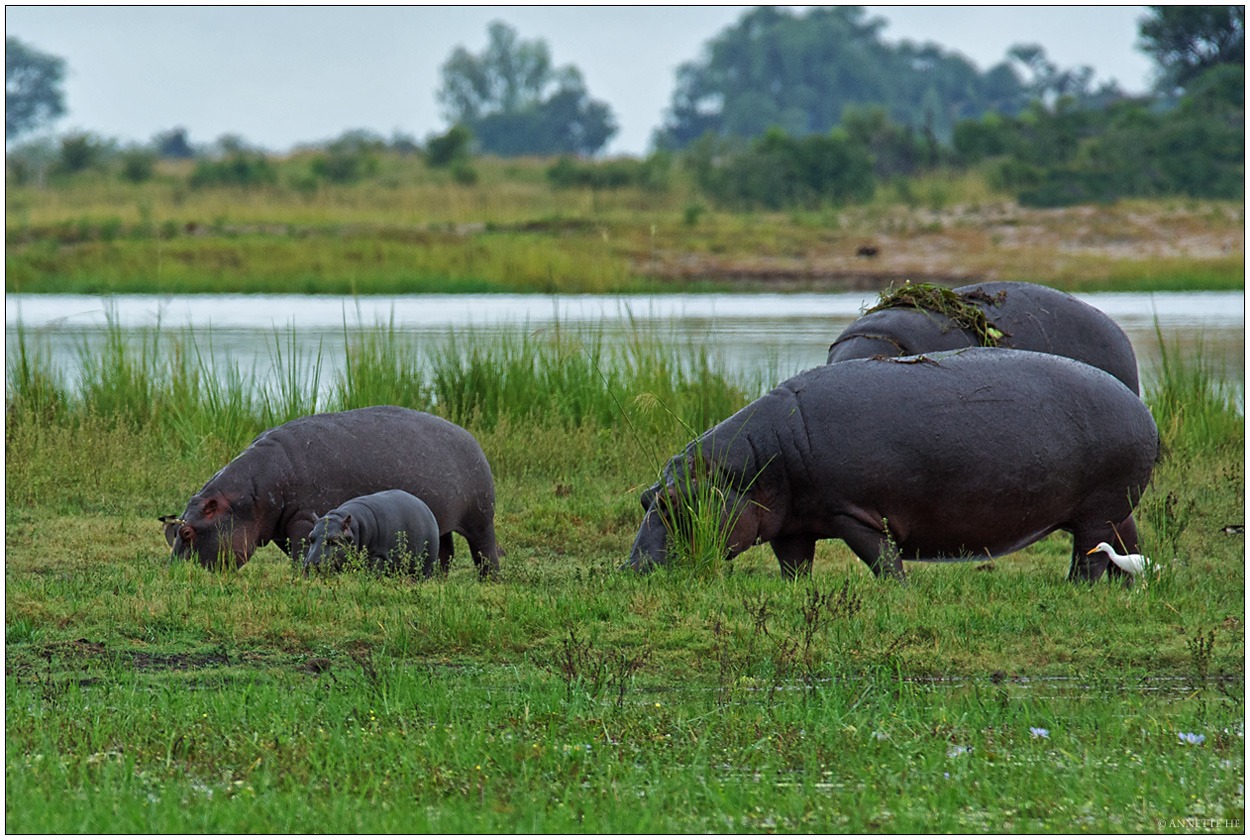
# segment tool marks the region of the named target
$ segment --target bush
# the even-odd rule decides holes
[[[636,187],[658,192],[667,189],[669,172],[671,168],[671,155],[666,152],[658,152],[641,161],[629,158],[623,158],[599,162],[580,163],[568,156],[562,157],[546,171],[546,177],[553,187],[559,189],[577,188],[616,189],[627,187]]]
[[[109,146],[91,133],[73,133],[62,138],[57,163],[57,171],[66,174],[73,174],[101,166]]]
[[[468,128],[462,125],[455,125],[446,134],[432,138],[427,141],[426,155],[428,166],[435,168],[441,168],[449,166],[458,160],[468,159],[469,153],[469,146],[472,140],[472,134]]]
[[[275,184],[277,180],[277,170],[263,154],[239,152],[223,160],[205,160],[198,163],[189,180],[190,186],[194,188],[226,186],[250,187]]]
[[[708,137],[695,146],[690,162],[696,182],[712,198],[720,202],[749,208],[758,206],[770,209],[799,206],[810,207],[868,201],[876,191],[872,159],[867,149],[853,142],[846,133],[837,130],[827,135],[811,135],[795,138],[775,127],[744,151],[735,151],[729,143]]]
[[[319,156],[313,159],[311,165],[312,174],[318,178],[341,184],[353,183],[363,178],[377,173],[379,166],[378,157],[370,152],[344,150],[342,151],[332,151],[328,154]]]
[[[122,153],[120,160],[121,166],[120,175],[124,180],[134,183],[142,183],[150,180],[154,173],[156,157],[152,152],[142,149],[131,149]]]

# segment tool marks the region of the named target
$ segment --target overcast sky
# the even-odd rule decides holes
[[[346,129],[367,128],[389,137],[397,129],[421,139],[447,127],[435,98],[441,66],[458,44],[477,54],[485,46],[487,23],[497,19],[513,25],[523,39],[546,39],[555,65],[573,64],[582,71],[591,95],[610,104],[620,127],[607,152],[642,154],[670,101],[678,64],[698,58],[703,44],[741,17],[747,6],[647,7],[578,6],[574,7],[71,7],[7,6],[6,33],[67,60],[66,114],[54,128],[88,130],[123,140],[145,141],[158,131],[184,125],[195,143],[206,143],[228,132],[275,151],[336,136]],[[870,14],[887,19],[884,40],[931,41],[964,54],[983,70],[1002,60],[1011,44],[1039,42],[1060,67],[1092,65],[1098,81],[1114,78],[1130,93],[1147,88],[1152,63],[1134,47],[1143,7],[868,7]]]

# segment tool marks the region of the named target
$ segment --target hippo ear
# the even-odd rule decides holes
[[[217,514],[220,508],[220,504],[217,498],[213,497],[206,500],[201,508],[201,514],[207,517],[211,517]]]
[[[343,518],[341,527],[344,532],[349,532],[350,530],[352,520],[350,514],[346,514]]]

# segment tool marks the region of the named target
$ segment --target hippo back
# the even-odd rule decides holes
[[[981,306],[988,320],[1005,334],[1003,346],[1064,356],[1104,370],[1117,378],[1136,394],[1140,392],[1136,358],[1130,341],[1119,325],[1102,311],[1064,292],[1040,285],[1018,282],[989,282],[957,288],[957,293]]]
[[[1136,358],[1129,339],[1110,316],[1066,293],[1036,284],[1017,282],[987,282],[960,287],[952,290],[966,302],[982,310],[989,324],[1001,333],[999,347],[1047,353],[1070,358],[1109,372],[1135,393],[1140,392]],[[979,346],[979,338],[970,331],[962,329],[942,314],[907,306],[897,306],[870,312],[848,326],[830,347],[827,364],[879,355],[895,356]]]
[[[392,406],[381,406],[302,417],[262,433],[250,448],[284,467],[274,483],[284,489],[283,507],[287,516],[310,510],[319,516],[353,498],[391,489],[400,489],[426,501],[442,529],[448,530],[463,518],[468,507],[486,505],[493,509],[493,482],[488,464],[477,441],[464,429],[444,419],[423,412]],[[467,487],[478,488],[477,492],[463,492]],[[281,530],[284,516],[276,523]]]

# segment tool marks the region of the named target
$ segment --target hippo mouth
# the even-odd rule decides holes
[[[653,499],[643,520],[629,556],[628,566],[636,571],[645,572],[665,563],[668,545],[668,532],[657,505]]]

